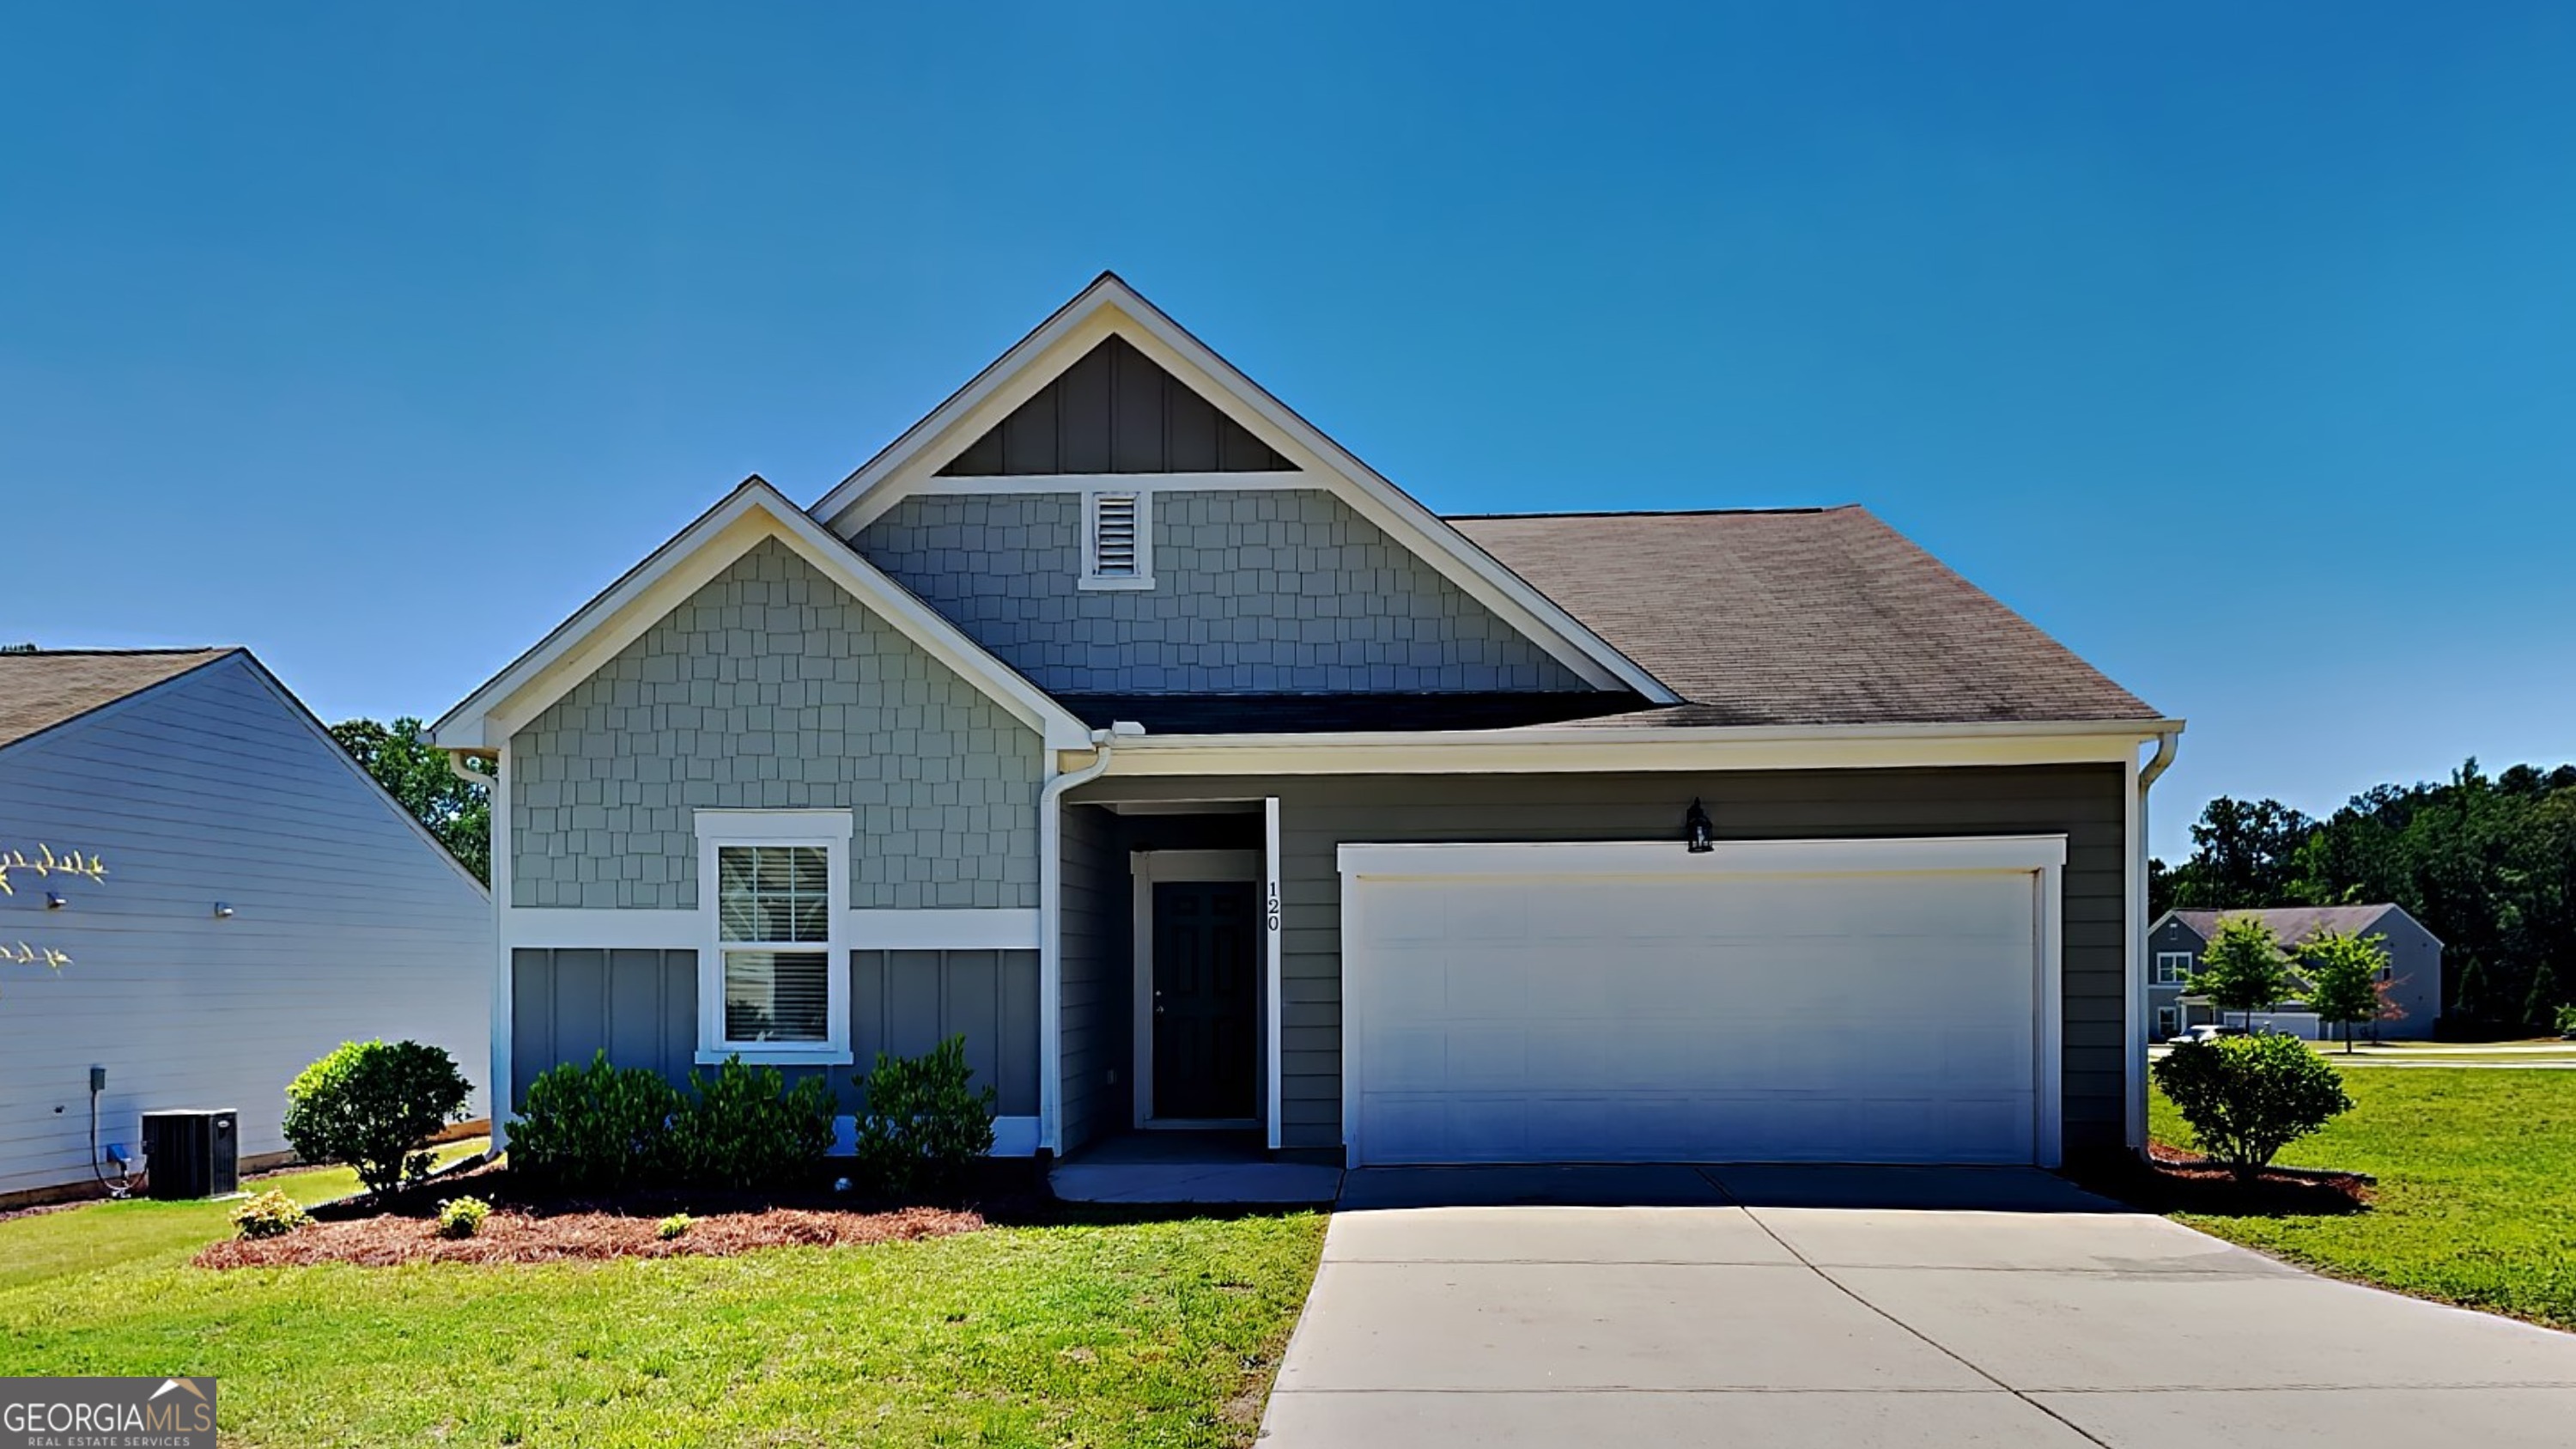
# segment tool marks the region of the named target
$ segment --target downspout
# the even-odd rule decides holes
[[[2148,1117],[2146,1055],[2151,1042],[2152,1026],[2146,980],[2147,944],[2147,884],[2149,873],[2149,790],[2176,758],[2181,725],[2157,733],[2154,754],[2135,770],[2136,792],[2133,806],[2136,834],[2132,866],[2136,887],[2130,906],[2132,917],[2129,929],[2131,1019],[2138,1023],[2131,1067],[2137,1077],[2130,1085],[2130,1111],[2136,1114],[2136,1151],[2141,1159],[2152,1159],[2146,1123]]]
[[[1093,760],[1079,769],[1054,775],[1043,786],[1039,800],[1040,902],[1040,1084],[1041,1094],[1040,1151],[1052,1155],[1061,1155],[1061,1104],[1063,1089],[1061,1071],[1062,933],[1061,886],[1061,799],[1065,793],[1102,775],[1108,769],[1117,739],[1145,734],[1142,724],[1117,720],[1107,728],[1092,731]]]

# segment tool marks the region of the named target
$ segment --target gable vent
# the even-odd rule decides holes
[[[1140,492],[1101,492],[1086,495],[1084,585],[1102,588],[1150,588],[1148,495]]]

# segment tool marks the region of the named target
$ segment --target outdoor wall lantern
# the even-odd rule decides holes
[[[228,903],[219,901],[214,904],[213,913],[216,919],[231,919],[235,913],[234,908]]]
[[[1688,853],[1707,853],[1713,850],[1712,832],[1713,828],[1711,819],[1698,799],[1694,799],[1686,815],[1687,849]]]
[[[66,898],[58,892],[48,891],[45,895],[45,905],[48,910],[60,910],[65,908],[68,903]]]

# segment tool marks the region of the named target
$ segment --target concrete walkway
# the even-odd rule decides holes
[[[1349,1173],[1314,1290],[1284,1361],[1264,1423],[1264,1449],[1695,1444],[1859,1446],[2287,1446],[2565,1446],[2576,1423],[2576,1337],[2318,1278],[2029,1171],[1643,1167],[1377,1170]]]

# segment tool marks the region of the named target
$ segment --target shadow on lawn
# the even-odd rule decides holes
[[[2359,1174],[2280,1168],[2268,1169],[2252,1182],[2239,1181],[2229,1170],[2159,1143],[2152,1146],[2152,1162],[2124,1156],[2088,1163],[2069,1174],[2086,1188],[2147,1211],[2225,1217],[2346,1216],[2371,1211],[2373,1180]]]

